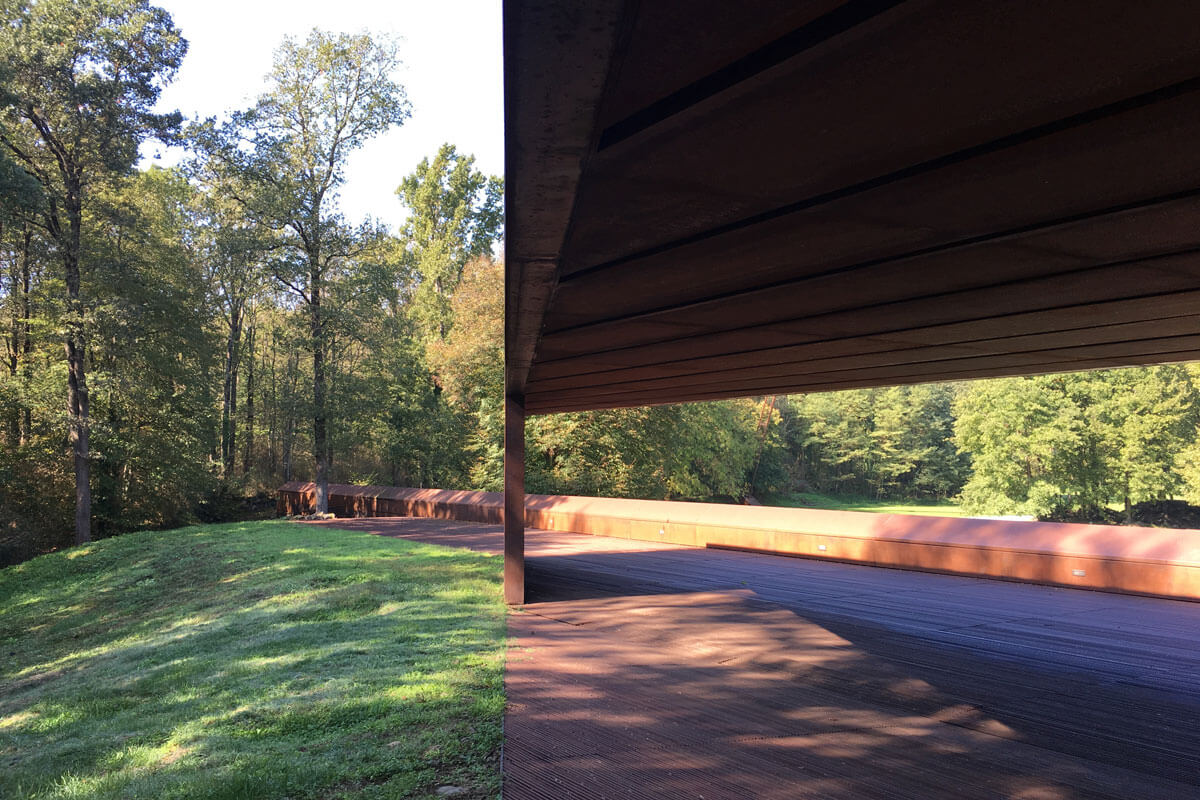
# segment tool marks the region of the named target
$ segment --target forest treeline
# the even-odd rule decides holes
[[[231,502],[291,479],[498,490],[502,473],[503,183],[449,143],[416,165],[379,165],[396,171],[395,229],[375,220],[348,220],[337,207],[347,156],[370,137],[404,123],[411,110],[394,75],[398,59],[395,43],[365,35],[313,33],[281,43],[261,98],[218,119],[192,120],[156,109],[157,98],[182,63],[187,43],[167,13],[139,0],[42,0],[5,3],[0,47],[0,560],[9,561],[90,538],[220,516]],[[1200,493],[1196,398],[1200,375],[1192,367],[1166,367],[533,417],[527,422],[528,491],[662,498],[733,499],[805,490],[888,498],[960,498],[970,512],[1031,514]],[[187,151],[177,168],[148,167],[138,153],[152,139]]]

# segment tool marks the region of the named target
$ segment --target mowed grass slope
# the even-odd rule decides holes
[[[0,798],[337,798],[434,797],[439,786],[460,787],[459,799],[498,796],[503,693],[504,606],[501,599],[499,558],[321,527],[282,522],[257,522],[125,535],[0,570]]]

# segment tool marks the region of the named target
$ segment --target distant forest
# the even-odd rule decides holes
[[[396,233],[374,220],[347,220],[337,209],[347,156],[370,137],[404,122],[410,112],[402,87],[395,83],[396,45],[362,35],[313,34],[281,44],[265,92],[254,105],[216,119],[188,121],[153,107],[182,61],[187,44],[167,13],[137,0],[44,0],[20,5],[0,35],[0,560],[7,561],[91,538],[227,515],[239,498],[269,491],[288,479],[485,489],[500,488],[502,448],[503,183],[449,143],[395,180],[406,217]],[[958,497],[970,512],[1037,514],[1200,494],[1197,403],[1200,372],[1188,365],[535,417],[527,423],[529,492],[700,499],[767,498],[800,490],[903,499]],[[188,150],[181,167],[142,166],[138,148],[152,138]]]

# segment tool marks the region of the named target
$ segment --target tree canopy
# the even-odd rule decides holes
[[[89,345],[88,300],[82,292],[81,275],[89,266],[82,253],[83,218],[100,186],[132,168],[140,142],[151,136],[168,137],[180,123],[179,113],[159,114],[152,111],[163,85],[174,77],[187,47],[168,13],[141,0],[44,0],[6,3],[6,25],[0,27],[0,61],[8,65],[0,92],[0,144],[8,164],[0,170],[12,184],[16,166],[25,176],[18,187],[29,199],[13,208],[21,219],[38,226],[59,254],[68,313],[62,317],[67,365],[68,426],[75,471],[75,541],[91,540],[90,417],[86,351]]]
[[[1056,511],[1102,507],[1119,501],[1128,513],[1133,502],[1171,498],[1185,490],[1187,474],[1177,469],[1176,459],[1196,440],[1198,395],[1193,372],[1179,366],[1078,373],[978,382],[967,385],[956,401],[956,442],[972,458],[972,472],[961,493],[965,509],[984,513],[1047,514]]]
[[[247,218],[273,235],[269,265],[274,278],[301,301],[306,310],[312,370],[312,416],[317,510],[326,512],[330,465],[333,454],[329,441],[328,362],[333,353],[338,310],[330,307],[343,284],[382,236],[371,222],[349,225],[336,208],[336,191],[343,183],[346,158],[372,137],[402,123],[410,114],[404,90],[392,77],[399,63],[395,43],[366,35],[330,34],[314,29],[303,43],[287,37],[276,53],[268,79],[270,87],[253,108],[233,115],[218,131],[212,123],[197,132],[214,163],[211,171],[223,177]]]
[[[487,176],[474,169],[474,157],[458,155],[454,145],[443,144],[433,159],[423,159],[412,173],[402,180],[396,193],[410,212],[402,231],[403,251],[402,262],[417,281],[413,312],[427,334],[444,337],[453,323],[454,315],[450,299],[455,292],[468,262],[490,253],[501,234],[503,222],[503,180]]]

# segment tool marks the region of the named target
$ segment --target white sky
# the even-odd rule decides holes
[[[405,217],[393,190],[423,157],[432,156],[443,142],[453,142],[460,153],[476,155],[476,167],[485,173],[499,175],[503,173],[503,124],[501,0],[154,0],[171,14],[190,46],[177,79],[163,91],[159,107],[164,110],[180,109],[187,117],[208,117],[251,105],[263,88],[273,52],[285,35],[304,37],[314,26],[327,31],[389,34],[399,38],[403,66],[396,77],[406,90],[412,109],[412,117],[402,126],[373,141],[350,157],[340,208],[352,223],[371,215],[394,227]],[[160,163],[171,163],[174,159],[168,152]],[[157,144],[146,152],[163,149]]]

